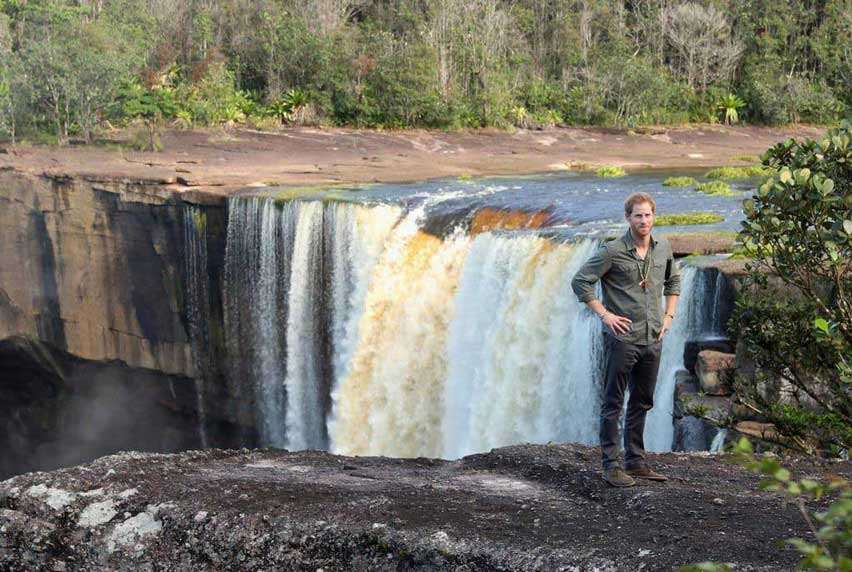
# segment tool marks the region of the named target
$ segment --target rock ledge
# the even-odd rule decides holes
[[[452,461],[423,459],[347,458],[324,453],[259,450],[188,452],[174,455],[125,453],[104,457],[88,465],[53,472],[22,475],[0,483],[0,570],[319,570],[621,570],[660,569],[710,559],[737,563],[741,570],[786,570],[795,564],[797,554],[775,542],[806,530],[793,506],[783,507],[780,497],[757,491],[757,477],[707,454],[668,454],[653,456],[654,465],[672,478],[668,483],[641,482],[635,489],[608,489],[599,478],[597,449],[570,445],[520,445]],[[826,469],[801,462],[792,470],[819,477]],[[831,468],[848,472],[848,463]]]

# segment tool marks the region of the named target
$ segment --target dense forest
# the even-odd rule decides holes
[[[852,0],[709,0],[698,2],[655,0],[0,0],[0,138],[30,138],[63,143],[74,137],[90,140],[100,127],[138,123],[187,127],[238,122],[261,128],[284,123],[343,125],[398,128],[417,126],[441,128],[571,125],[635,125],[725,121],[770,124],[836,122],[852,105]]]

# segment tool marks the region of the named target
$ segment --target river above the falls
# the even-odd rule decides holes
[[[695,186],[667,187],[662,184],[670,176],[688,176],[705,183],[707,169],[683,171],[647,170],[621,177],[603,178],[592,173],[558,172],[525,176],[447,179],[400,184],[365,185],[357,186],[246,189],[240,195],[270,196],[281,200],[296,199],[318,199],[373,204],[394,204],[408,211],[424,204],[424,227],[432,233],[442,235],[452,231],[459,222],[467,219],[480,210],[519,211],[539,214],[530,226],[543,227],[566,238],[605,234],[626,226],[623,216],[623,200],[632,192],[643,191],[654,197],[659,215],[707,212],[722,216],[723,221],[712,224],[658,227],[658,232],[674,232],[737,231],[743,218],[742,202],[756,187],[756,179],[730,181],[731,195],[710,195],[696,190]]]

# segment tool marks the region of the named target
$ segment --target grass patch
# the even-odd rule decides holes
[[[730,158],[735,161],[740,161],[748,163],[756,163],[760,161],[759,157],[755,155],[737,155]]]
[[[736,179],[743,179],[763,176],[768,174],[767,170],[762,165],[752,165],[748,166],[722,167],[713,169],[706,173],[705,177],[711,179],[723,179],[727,180]]]
[[[663,215],[656,217],[655,222],[655,226],[673,226],[696,225],[713,224],[724,221],[724,217],[715,213],[705,212],[694,212],[692,213],[683,213]]]
[[[623,177],[627,175],[626,171],[622,167],[616,166],[603,166],[598,168],[595,172],[598,177],[607,178]]]
[[[697,181],[692,177],[669,177],[663,181],[663,186],[670,187],[686,187],[696,185]]]
[[[260,192],[260,196],[271,196],[279,206],[295,200],[316,200],[326,202],[352,202],[358,200],[356,192],[360,189],[372,186],[368,184],[359,185],[338,183],[286,187],[277,189],[271,192]]]
[[[705,183],[700,183],[696,186],[696,190],[708,195],[719,196],[737,196],[739,193],[732,191],[730,185],[723,181],[712,181]]]

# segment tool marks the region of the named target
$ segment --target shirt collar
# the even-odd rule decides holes
[[[636,246],[633,239],[629,226],[623,237],[623,241],[624,241],[628,251],[636,251]],[[650,246],[651,248],[655,247],[658,241],[654,238],[652,233],[650,239]]]

